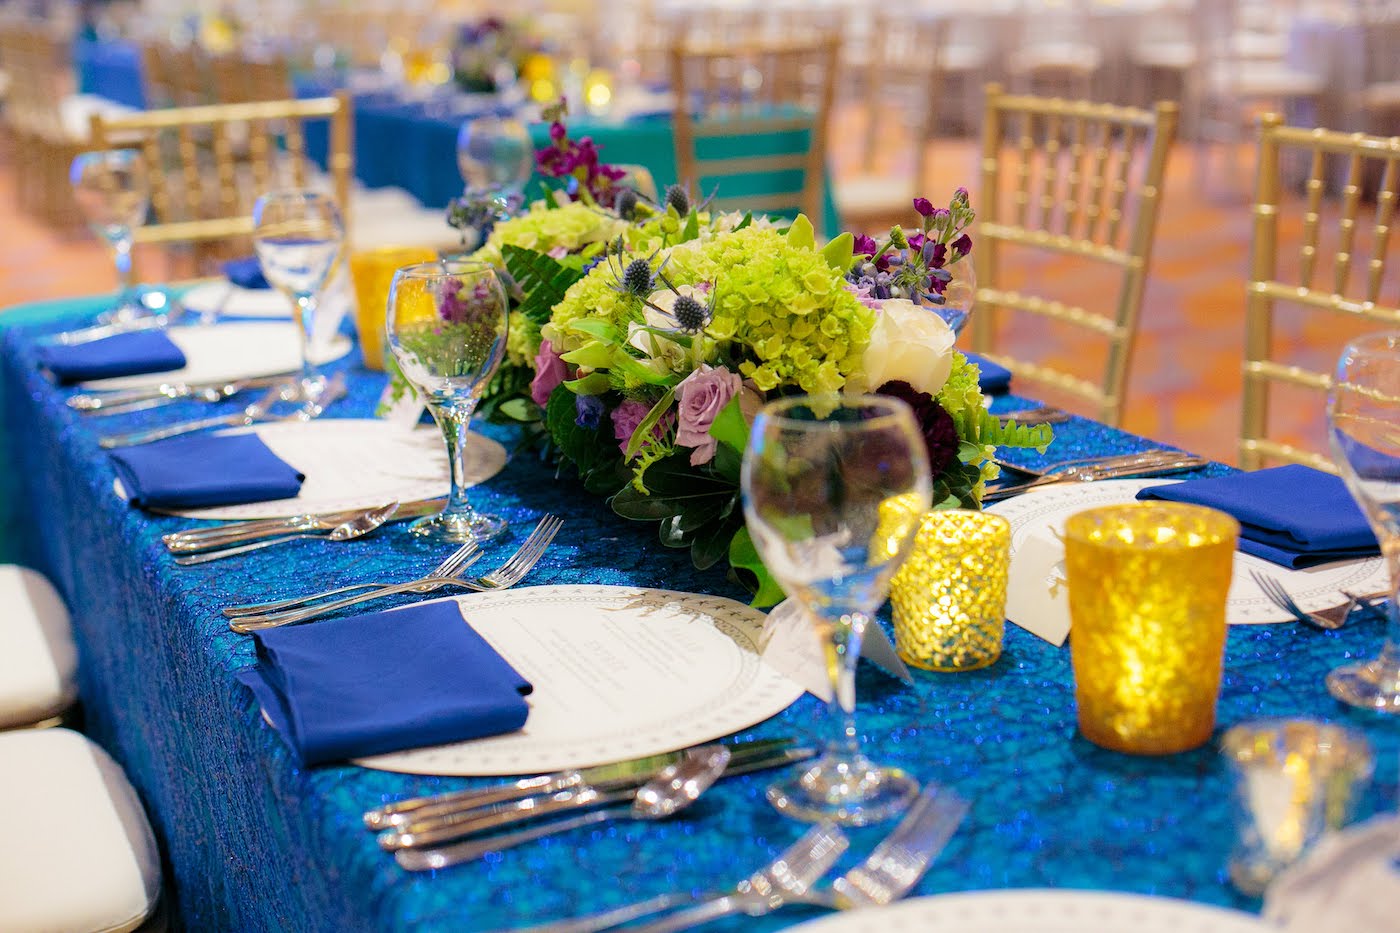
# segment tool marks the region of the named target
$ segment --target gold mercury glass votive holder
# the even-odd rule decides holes
[[[385,368],[384,356],[385,350],[384,333],[388,296],[394,273],[403,266],[437,259],[437,251],[427,247],[399,246],[387,246],[354,253],[349,262],[356,303],[355,321],[365,368],[381,371]]]
[[[923,514],[911,552],[893,579],[891,598],[897,652],[906,663],[929,670],[947,672],[973,670],[992,664],[1001,655],[1009,562],[1010,526],[1005,518],[994,514],[965,510],[937,510]]]
[[[1354,730],[1306,719],[1246,722],[1229,729],[1221,740],[1222,753],[1234,772],[1238,838],[1228,866],[1232,883],[1243,893],[1259,896],[1279,873],[1300,858],[1325,832],[1340,829],[1350,821],[1356,800],[1373,772],[1373,756],[1367,740]]]
[[[1069,517],[1064,535],[1071,624],[1071,653],[1080,730],[1094,744],[1132,754],[1159,755],[1185,751],[1205,743],[1213,732],[1226,632],[1225,610],[1239,525],[1228,514],[1204,507],[1173,503],[1137,503],[1096,508]]]

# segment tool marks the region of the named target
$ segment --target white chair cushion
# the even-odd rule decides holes
[[[120,933],[137,928],[153,911],[160,893],[159,854],[138,798],[119,767],[103,750],[77,732],[57,728],[0,733],[0,799],[15,802],[35,820],[21,843],[0,848],[0,929],[12,933]]]
[[[0,565],[0,728],[29,725],[56,716],[71,704],[76,694],[75,676],[77,661],[68,612],[58,594],[46,578],[34,570],[14,565]]]

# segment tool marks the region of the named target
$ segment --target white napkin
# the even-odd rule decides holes
[[[1289,933],[1375,933],[1400,931],[1400,869],[1394,860],[1400,857],[1400,817],[1387,813],[1338,833],[1324,836],[1309,855],[1280,875],[1268,890],[1262,915]]]

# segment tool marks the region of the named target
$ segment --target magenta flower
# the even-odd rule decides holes
[[[534,362],[536,372],[531,384],[531,397],[539,406],[544,407],[555,388],[567,378],[567,366],[549,341],[545,340],[541,345]]]
[[[717,448],[717,440],[709,434],[709,429],[718,414],[740,390],[742,383],[741,377],[725,368],[703,365],[683,380],[677,387],[678,415],[677,443],[693,448],[690,460],[691,466],[700,466],[712,460]]]
[[[923,197],[918,197],[913,200],[913,207],[922,217],[929,217],[935,210],[930,200]]]
[[[862,234],[854,237],[853,250],[853,254],[857,255],[874,256],[878,249],[878,245],[874,239],[867,235]]]
[[[952,242],[951,248],[958,258],[968,256],[972,251],[972,241],[969,235],[965,233]]]
[[[619,441],[619,447],[625,454],[629,441],[650,410],[650,406],[638,400],[630,399],[624,401],[612,411],[610,416],[613,422],[615,439]],[[652,436],[659,438],[674,420],[674,414],[669,414],[659,421],[652,431]],[[650,445],[650,438],[642,442],[643,447]]]

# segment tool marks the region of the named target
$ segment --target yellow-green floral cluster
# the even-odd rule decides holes
[[[687,283],[711,282],[717,291],[714,317],[705,332],[716,341],[732,340],[748,348],[751,357],[740,362],[740,373],[765,393],[781,385],[796,386],[809,393],[832,393],[844,388],[847,377],[859,369],[876,315],[844,287],[842,272],[831,265],[819,251],[794,244],[775,230],[749,227],[706,243],[698,249],[672,250],[666,273],[676,281]]]
[[[486,244],[475,253],[472,258],[502,266],[501,248],[506,244],[545,253],[561,248],[567,252],[578,252],[594,244],[606,244],[628,228],[626,223],[615,216],[583,202],[572,202],[551,209],[539,204],[532,206],[531,210],[496,225]]]

